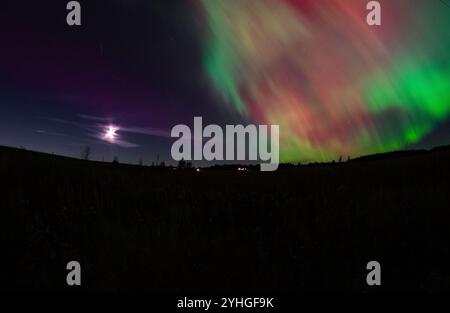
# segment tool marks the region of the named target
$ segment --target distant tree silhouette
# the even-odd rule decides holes
[[[86,146],[83,150],[81,154],[81,158],[84,160],[88,160],[90,159],[91,149],[89,146]]]
[[[117,156],[116,155],[113,159],[113,162],[111,163],[115,164],[119,164],[119,160]]]
[[[183,159],[181,159],[178,163],[177,167],[180,169],[182,169],[186,168],[186,161]]]
[[[138,166],[143,166],[143,162],[142,158],[140,159],[138,164],[140,165]]]

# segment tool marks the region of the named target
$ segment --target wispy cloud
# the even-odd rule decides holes
[[[94,121],[103,122],[113,122],[114,120],[112,118],[104,117],[95,116],[91,115],[83,114],[80,113],[76,116],[82,119]]]
[[[113,145],[125,148],[133,148],[140,147],[141,145],[130,141],[125,138],[127,134],[132,134],[159,137],[170,138],[170,131],[166,129],[151,127],[143,127],[125,126],[121,123],[117,123],[113,118],[98,116],[80,113],[76,115],[79,121],[72,121],[58,118],[48,117],[43,117],[47,120],[57,123],[67,124],[85,130],[87,136],[96,139],[95,143],[106,145]],[[119,136],[112,141],[105,140],[105,132],[112,124],[118,127],[117,134]],[[43,134],[51,134],[43,130],[38,131]],[[57,135],[57,133],[53,133],[52,134]]]
[[[54,132],[50,132],[45,130],[40,129],[38,130],[34,130],[36,133],[48,135],[55,136],[67,136],[66,134]]]
[[[88,140],[91,142],[97,144],[111,146],[117,146],[123,148],[136,148],[141,147],[141,145],[128,141],[124,139],[120,139],[118,138],[114,140],[114,142],[107,141],[102,138],[102,134],[94,133],[88,135],[94,139],[92,139]]]
[[[131,133],[140,134],[151,136],[164,137],[170,137],[170,131],[165,129],[148,127],[147,128],[137,127],[122,127],[120,130],[123,132]]]

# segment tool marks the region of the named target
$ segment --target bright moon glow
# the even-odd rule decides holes
[[[107,127],[105,131],[104,138],[104,139],[109,142],[114,142],[117,136],[118,127],[112,126],[114,125],[110,125],[108,126]]]

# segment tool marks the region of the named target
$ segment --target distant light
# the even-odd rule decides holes
[[[196,172],[200,172],[200,168],[196,168]]]

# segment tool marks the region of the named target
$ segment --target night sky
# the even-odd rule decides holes
[[[66,1],[37,0],[24,3],[9,1],[0,3],[0,145],[18,147],[79,158],[84,147],[91,146],[91,159],[111,161],[115,155],[122,162],[137,163],[141,158],[146,165],[155,162],[158,154],[161,161],[174,164],[170,156],[170,129],[181,122],[192,126],[193,116],[202,116],[205,124],[280,124],[280,161],[321,161],[406,148],[427,148],[450,143],[450,7],[445,0],[408,0],[382,1],[382,26],[371,27],[366,24],[366,0],[322,0],[244,1],[194,0],[178,1],[134,0],[82,1],[82,27],[71,27],[66,24]],[[108,135],[108,129],[118,136],[112,140]]]

